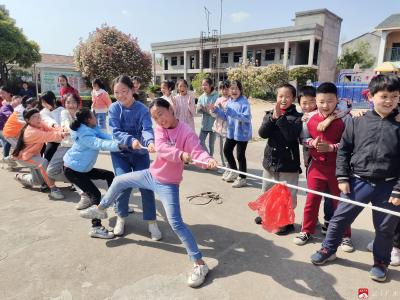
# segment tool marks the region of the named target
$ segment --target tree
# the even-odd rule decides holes
[[[291,69],[289,72],[289,80],[291,81],[296,80],[297,82],[297,87],[300,87],[305,86],[308,80],[315,81],[316,81],[317,75],[317,71],[315,68],[309,67],[298,67]]]
[[[203,92],[201,87],[203,79],[209,77],[209,74],[204,72],[200,72],[195,75],[194,78],[191,82],[193,88],[197,97],[200,96]]]
[[[102,25],[101,27],[90,33],[88,39],[80,42],[74,51],[74,60],[77,67],[84,77],[88,79],[100,78],[108,85],[117,75],[125,74],[129,76],[140,76],[145,85],[151,80],[152,74],[152,66],[151,57],[149,53],[142,51],[138,44],[137,39],[116,29],[115,27],[110,27],[106,25]]]
[[[35,63],[40,61],[41,57],[39,51],[40,49],[37,43],[34,42],[27,39],[20,28],[16,27],[15,22],[9,15],[9,13],[4,6],[0,5],[0,83],[5,84],[7,83],[10,71],[17,65],[23,68],[29,68]]]
[[[369,68],[373,66],[375,60],[373,56],[368,52],[370,45],[366,42],[361,41],[357,43],[353,49],[349,47],[344,49],[343,53],[341,55],[338,59],[337,65],[338,69],[353,69],[355,64],[359,64],[360,68]]]
[[[235,68],[230,68],[227,73],[229,80],[237,80],[241,81],[243,88],[243,94],[247,97],[266,98],[270,97],[271,93],[273,94],[277,87],[282,84],[288,82],[288,73],[285,68],[281,65],[277,64],[271,64],[265,67],[255,67],[254,64],[246,63],[242,63],[239,67]]]

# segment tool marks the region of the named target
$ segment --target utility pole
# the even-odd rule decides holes
[[[221,38],[222,30],[221,32],[222,24],[222,14],[223,0],[221,0],[220,3],[220,14],[219,31],[219,40],[218,49],[217,66],[217,82],[219,82],[220,74],[220,70],[221,52]]]

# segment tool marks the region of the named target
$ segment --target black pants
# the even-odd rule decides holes
[[[239,170],[242,172],[247,172],[247,163],[245,154],[248,142],[240,141],[238,141],[231,139],[226,138],[226,140],[224,146],[224,154],[228,163],[230,168],[236,170],[237,170],[237,167],[235,159],[233,155],[233,151],[235,147],[236,146],[237,146],[236,151],[237,149],[237,158],[239,166]],[[241,174],[239,176],[242,178],[246,178],[246,176]]]
[[[44,150],[43,157],[49,162],[50,162],[54,154],[57,150],[57,149],[60,144],[61,143],[52,142],[48,142],[46,145],[45,152]]]
[[[110,187],[114,178],[114,173],[107,170],[94,168],[90,171],[85,173],[75,171],[70,168],[66,167],[64,169],[64,173],[66,177],[69,181],[77,186],[90,197],[93,203],[97,205],[101,202],[101,193],[92,180],[106,180],[108,187]],[[97,219],[93,219],[92,222],[93,227],[101,226],[101,220]]]
[[[393,243],[393,247],[400,248],[400,218],[398,218],[399,220],[397,227],[395,231],[395,233]]]

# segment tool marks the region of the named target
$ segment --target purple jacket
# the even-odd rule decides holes
[[[9,104],[7,104],[0,107],[0,130],[3,130],[5,124],[10,116],[13,112],[14,111],[13,107]]]

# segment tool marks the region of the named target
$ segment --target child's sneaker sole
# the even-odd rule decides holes
[[[316,262],[318,261],[315,261],[311,260],[314,265],[322,265],[328,262],[335,260],[337,258],[335,253],[333,254],[325,259],[326,260],[320,261]]]

